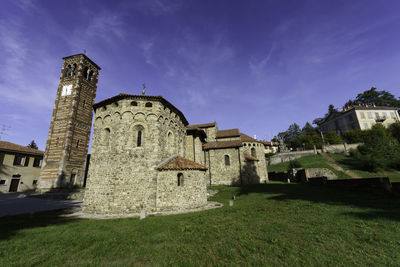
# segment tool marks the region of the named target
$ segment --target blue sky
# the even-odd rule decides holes
[[[349,99],[374,86],[400,97],[400,2],[395,0],[311,1],[300,0],[262,1],[171,0],[103,1],[26,1],[3,1],[0,13],[0,132],[2,125],[10,126],[0,139],[24,145],[34,139],[44,151],[62,63],[62,57],[87,51],[87,55],[102,68],[99,79],[96,102],[120,93],[141,94],[141,84],[146,83],[148,95],[162,95],[182,111],[191,124],[217,121],[220,129],[238,128],[243,132],[261,139],[270,139],[279,132],[286,130],[291,123],[296,122],[301,126],[326,113],[329,103],[340,107]]]

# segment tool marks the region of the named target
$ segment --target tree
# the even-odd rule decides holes
[[[400,99],[396,99],[396,97],[390,93],[386,91],[382,90],[383,91],[377,91],[377,88],[373,87],[369,90],[367,90],[362,93],[358,94],[355,100],[350,100],[344,105],[366,105],[366,104],[370,105],[385,106],[396,107],[400,107]]]
[[[389,126],[389,130],[392,136],[397,139],[400,144],[400,122],[395,122],[397,123],[394,123]]]
[[[301,131],[303,135],[307,135],[311,136],[317,133],[316,129],[308,122],[307,122],[304,127],[303,127]]]
[[[27,147],[35,149],[38,149],[38,147],[34,140],[32,140],[27,146]]]
[[[293,145],[294,140],[300,136],[301,132],[299,125],[295,123],[294,123],[290,125],[288,129],[285,133],[284,139],[285,143],[290,144],[290,146],[294,146]]]

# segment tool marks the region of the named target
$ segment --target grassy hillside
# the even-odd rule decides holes
[[[358,175],[363,178],[378,177],[389,177],[391,181],[396,182],[400,182],[400,172],[395,170],[390,170],[382,171],[374,173],[356,169],[350,157],[346,156],[343,154],[330,154],[329,152],[329,156],[335,160],[335,163],[345,170],[350,170]],[[297,159],[301,164],[303,168],[327,168],[333,171],[337,175],[339,179],[346,179],[351,177],[344,172],[335,170],[334,168],[328,165],[328,161],[320,155],[310,155]],[[287,171],[288,162],[284,162],[279,164],[268,166],[268,171],[271,172],[275,171],[276,172]]]
[[[303,184],[290,184],[270,183],[256,186],[240,187],[216,187],[221,191],[212,199],[225,204],[223,208],[188,214],[152,217],[141,220],[136,218],[126,219],[100,220],[79,219],[60,217],[63,212],[51,212],[28,215],[0,218],[0,266],[14,266],[38,265],[42,266],[65,265],[157,265],[191,266],[206,265],[258,265],[269,266],[296,265],[335,266],[339,265],[380,266],[400,266],[400,254],[394,253],[400,250],[400,234],[398,230],[400,218],[400,199],[387,196],[345,191]],[[229,207],[228,202],[234,194],[238,196],[233,207]]]

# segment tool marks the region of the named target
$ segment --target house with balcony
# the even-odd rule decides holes
[[[393,123],[400,121],[400,117],[399,113],[400,109],[395,107],[380,106],[370,105],[355,105],[353,106],[348,106],[344,107],[342,111],[333,112],[327,117],[319,122],[318,125],[323,133],[331,131],[335,131],[339,134],[342,134],[347,131],[356,129],[367,130],[377,123],[381,123],[386,127]]]

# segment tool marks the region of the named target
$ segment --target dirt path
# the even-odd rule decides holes
[[[334,159],[332,159],[329,155],[322,151],[321,156],[324,158],[328,161],[327,164],[336,170],[339,171],[343,172],[353,178],[362,178],[353,172],[349,170],[345,170],[341,167],[335,163]]]

